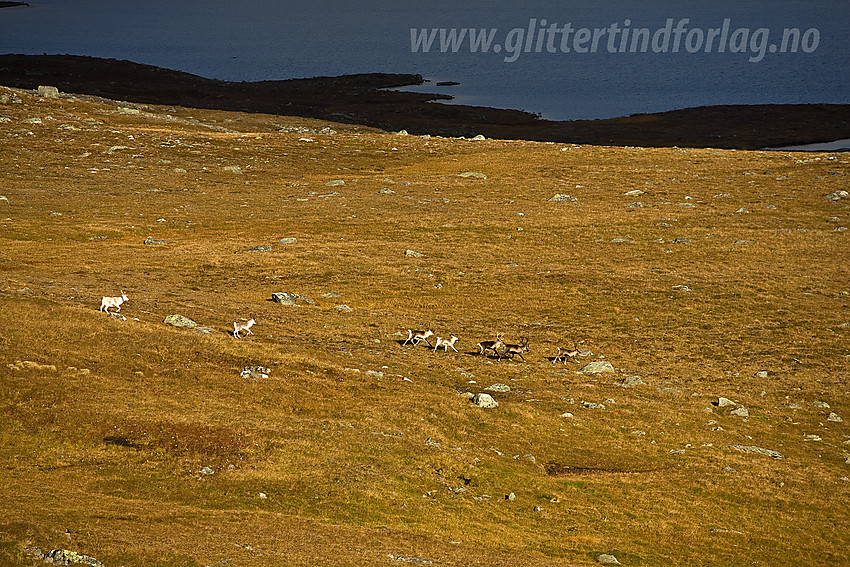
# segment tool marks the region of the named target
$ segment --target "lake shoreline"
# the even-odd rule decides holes
[[[56,86],[62,92],[91,95],[132,102],[307,117],[370,126],[389,131],[404,130],[411,134],[512,139],[597,145],[663,147],[667,146],[756,149],[826,142],[850,137],[850,104],[785,104],[708,106],[606,119],[561,121],[545,120],[523,111],[438,103],[451,98],[447,95],[401,91],[396,88],[424,83],[422,75],[376,73],[275,81],[231,82],[204,78],[196,75],[128,61],[69,55],[0,55],[0,85],[33,90],[40,85]]]

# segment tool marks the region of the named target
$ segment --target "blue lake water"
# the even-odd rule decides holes
[[[129,60],[226,80],[264,80],[371,72],[418,73],[433,80],[461,82],[458,86],[438,87],[430,83],[420,90],[452,94],[458,103],[522,109],[553,119],[601,118],[714,104],[812,103],[850,103],[850,1],[775,0],[770,2],[706,1],[584,2],[439,1],[408,3],[384,0],[291,2],[264,0],[238,2],[219,0],[190,1],[42,0],[27,7],[0,9],[0,53],[86,55]],[[493,35],[486,53],[480,40],[473,53],[469,30],[473,29],[477,40]],[[435,34],[429,51],[411,38],[428,38]]]

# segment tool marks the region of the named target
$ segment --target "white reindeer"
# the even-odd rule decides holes
[[[430,341],[428,341],[428,337],[434,335],[433,331],[429,329],[425,331],[408,329],[408,338],[404,341],[403,345],[409,342],[417,346],[423,339],[430,347],[431,345]]]
[[[442,346],[446,353],[450,346],[455,352],[458,352],[454,345],[459,338],[453,335],[452,335],[450,339],[445,339],[438,336],[436,340],[436,344],[434,348],[434,352]]]
[[[240,334],[243,330],[248,334],[254,335],[250,329],[256,322],[252,316],[247,322],[234,322],[234,327],[233,336],[236,338],[242,338]]]
[[[116,312],[120,311],[121,304],[128,301],[128,298],[122,289],[122,295],[119,297],[102,297],[102,301],[99,310],[108,313],[108,309],[111,307],[116,307]]]

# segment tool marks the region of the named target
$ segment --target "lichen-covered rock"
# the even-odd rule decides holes
[[[472,403],[478,407],[485,408],[494,408],[498,407],[498,403],[488,394],[484,393],[479,393],[474,395],[472,399]]]
[[[43,560],[48,563],[52,563],[58,565],[87,565],[93,567],[103,567],[103,564],[98,560],[92,557],[84,555],[74,551],[62,549],[54,549],[44,554]]]
[[[589,374],[609,372],[613,373],[615,370],[610,362],[606,361],[595,361],[588,364],[578,371],[579,373]]]
[[[196,322],[182,315],[178,314],[173,314],[166,317],[163,322],[177,327],[193,328],[198,326]]]

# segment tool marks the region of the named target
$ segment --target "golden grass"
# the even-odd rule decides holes
[[[393,556],[424,557],[442,565],[593,565],[600,553],[614,553],[624,565],[840,564],[848,562],[847,424],[826,421],[830,411],[848,419],[848,307],[847,202],[829,202],[824,195],[847,187],[847,156],[704,150],[626,148],[393,136],[372,129],[331,124],[337,134],[279,132],[284,125],[320,129],[325,123],[284,117],[151,107],[130,115],[113,104],[44,99],[19,91],[23,103],[0,107],[12,121],[0,124],[0,218],[0,508],[0,563],[29,566],[23,547],[70,548],[112,565],[324,565],[387,565]],[[476,343],[498,333],[531,339],[526,364],[474,357]],[[617,374],[580,375],[576,364],[552,365],[555,347],[577,342],[614,365]],[[458,354],[401,345],[408,328],[428,325],[440,336],[459,335]],[[496,382],[510,385],[493,411],[472,407],[461,392],[478,392]],[[118,322],[96,311],[101,297],[125,290],[130,298]],[[161,323],[172,312],[218,330],[205,336]],[[269,301],[278,290],[306,295],[316,304],[288,308]],[[254,335],[239,341],[228,335],[234,319],[255,316]],[[711,405],[721,395],[748,407],[745,420]],[[728,445],[758,446],[780,451],[785,460],[736,451]],[[247,364],[271,368],[267,381],[239,378]],[[625,389],[618,381],[639,375],[647,384]],[[574,195],[579,203],[550,203],[558,192]],[[464,171],[484,172],[488,179],[458,177]],[[143,245],[146,236],[167,240],[165,245]],[[272,253],[244,252],[271,243]]]

